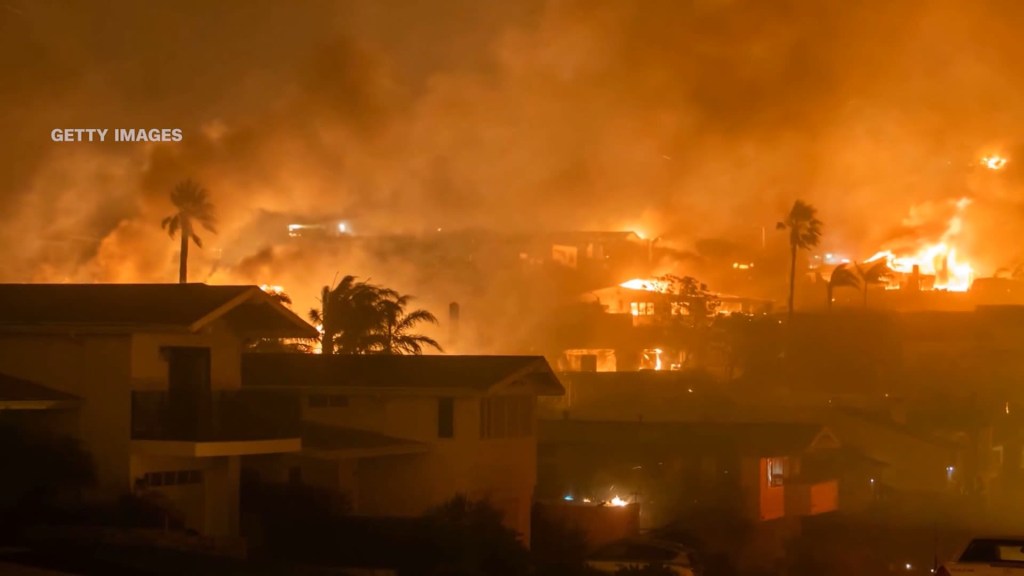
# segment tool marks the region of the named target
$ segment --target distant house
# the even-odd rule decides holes
[[[296,409],[291,415],[281,400],[241,392],[241,355],[248,339],[275,337],[312,337],[317,331],[255,286],[67,284],[0,284],[0,374],[0,415],[21,424],[53,428],[78,438],[96,465],[99,496],[112,498],[130,492],[158,500],[183,527],[211,537],[236,537],[239,533],[239,469],[242,455],[294,452],[301,448]]]
[[[642,504],[642,521],[649,526],[658,526],[689,507],[707,507],[732,511],[736,516],[757,522],[827,513],[838,509],[838,479],[816,463],[819,456],[838,449],[840,443],[828,429],[818,425],[779,423],[752,423],[621,422],[563,420],[541,422],[542,485],[545,497],[587,498],[595,501],[619,499]]]
[[[460,493],[472,498],[487,498],[504,513],[506,524],[519,532],[529,542],[530,512],[536,480],[536,397],[563,394],[563,388],[545,360],[539,357],[503,356],[360,356],[277,354],[249,354],[242,359],[244,388],[258,390],[287,390],[302,398],[303,452],[259,459],[254,465],[261,481],[307,483],[343,493],[350,499],[354,514],[373,516],[417,516]]]

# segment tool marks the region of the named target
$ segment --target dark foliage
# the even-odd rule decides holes
[[[82,450],[78,443],[71,439],[32,433],[26,430],[7,425],[0,425],[0,451],[9,464],[0,478],[0,533],[9,538],[21,529],[69,502],[74,502],[82,489],[93,485],[95,478],[90,456]]]
[[[544,507],[534,505],[532,516],[532,528],[531,551],[537,576],[570,576],[583,575],[592,573],[584,566],[588,549],[586,537],[583,531],[557,518],[550,517],[544,513]]]

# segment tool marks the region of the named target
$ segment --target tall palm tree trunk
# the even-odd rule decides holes
[[[187,234],[183,227],[181,231],[180,246],[179,279],[179,283],[183,284],[187,283],[187,265],[190,234]]]
[[[796,268],[797,247],[795,243],[791,242],[791,264],[789,288],[788,301],[788,320],[792,321],[794,310],[795,278],[796,274]]]

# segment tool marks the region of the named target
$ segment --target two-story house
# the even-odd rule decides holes
[[[64,284],[0,284],[0,373],[5,374],[8,408],[74,408],[74,418],[65,419],[66,432],[79,440],[94,462],[99,498],[113,498],[131,492],[158,500],[184,527],[205,536],[232,538],[239,534],[239,486],[240,458],[245,455],[291,452],[301,449],[296,408],[291,414],[281,399],[241,392],[241,355],[248,339],[314,337],[317,331],[255,286]],[[23,422],[34,417],[26,411],[19,416]]]
[[[306,483],[345,493],[355,514],[373,516],[417,516],[459,494],[488,500],[504,513],[505,523],[529,541],[530,513],[536,480],[536,397],[563,394],[563,388],[547,362],[541,357],[503,356],[365,356],[277,354],[247,354],[243,359],[243,382],[246,389],[289,390],[302,398],[303,452],[251,460],[261,481]]]

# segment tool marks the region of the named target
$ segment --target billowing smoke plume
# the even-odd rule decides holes
[[[315,288],[340,272],[370,276],[443,303],[446,296],[423,289],[421,274],[362,255],[298,254],[279,244],[281,225],[290,218],[343,217],[359,232],[417,232],[439,228],[559,229],[639,227],[686,242],[717,236],[754,244],[798,196],[818,206],[829,246],[866,256],[894,237],[915,205],[972,197],[963,232],[983,273],[1021,256],[1007,246],[1019,244],[1021,177],[1012,152],[1024,116],[1018,67],[1024,56],[1017,34],[1024,21],[1024,4],[1008,1],[907,0],[745,2],[737,0],[528,0],[517,2],[351,0],[336,2],[179,2],[163,5],[118,0],[104,3],[8,0],[0,10],[1,124],[0,210],[0,281],[174,281],[177,247],[157,225],[172,209],[166,197],[176,181],[193,176],[210,190],[222,226],[191,264],[195,280],[265,282],[286,285],[302,308],[314,304]],[[165,144],[52,143],[49,130],[63,127],[183,128],[185,141]],[[975,165],[987,153],[1007,154],[1011,162],[1000,173],[986,173]]]

